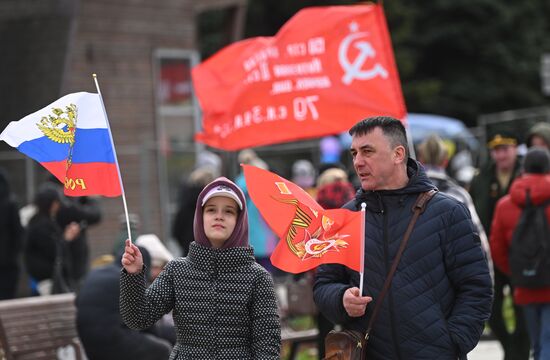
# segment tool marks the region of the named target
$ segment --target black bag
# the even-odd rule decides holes
[[[512,285],[529,288],[537,288],[550,286],[550,231],[545,211],[550,204],[550,200],[536,206],[532,204],[529,189],[526,192],[526,203],[516,227],[514,231],[509,251],[509,261]]]

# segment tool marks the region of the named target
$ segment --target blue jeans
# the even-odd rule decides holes
[[[550,359],[550,303],[543,303],[541,304],[530,304],[524,306],[524,314],[526,321],[528,330],[531,340],[532,347],[534,351],[534,359],[537,360]]]

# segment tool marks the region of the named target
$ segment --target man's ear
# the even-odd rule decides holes
[[[401,163],[406,162],[406,152],[404,146],[400,145],[398,145],[394,150],[394,162],[397,164]]]

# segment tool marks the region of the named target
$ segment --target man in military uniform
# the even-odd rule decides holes
[[[471,183],[470,190],[476,209],[488,237],[490,237],[492,218],[497,201],[508,193],[510,185],[519,174],[520,168],[520,163],[517,152],[517,139],[510,135],[502,133],[496,133],[490,140],[487,145],[489,149],[491,161],[476,174]],[[511,291],[510,279],[503,273],[494,267],[494,300],[489,324],[493,333],[502,345],[505,353],[505,360],[528,360],[530,348],[528,336],[520,306],[514,306],[515,328],[513,333],[508,332],[503,316],[504,287],[509,286]]]

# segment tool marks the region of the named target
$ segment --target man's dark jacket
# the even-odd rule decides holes
[[[463,358],[477,343],[490,313],[492,297],[492,285],[486,260],[468,210],[463,204],[444,194],[438,192],[428,204],[427,208],[418,220],[403,254],[390,288],[372,332],[367,349],[367,359],[452,359]],[[364,332],[386,277],[412,215],[412,207],[419,194],[434,188],[421,166],[415,161],[409,159],[408,168],[409,181],[405,188],[396,190],[374,191],[359,191],[353,201],[344,206],[350,209],[359,210],[361,201],[366,203],[364,295],[372,296],[374,300],[369,304],[365,315],[357,318],[348,317],[342,302],[344,291],[351,286],[359,287],[359,274],[342,265],[323,265],[318,269],[314,290],[314,298],[319,308],[327,318],[348,328]]]

